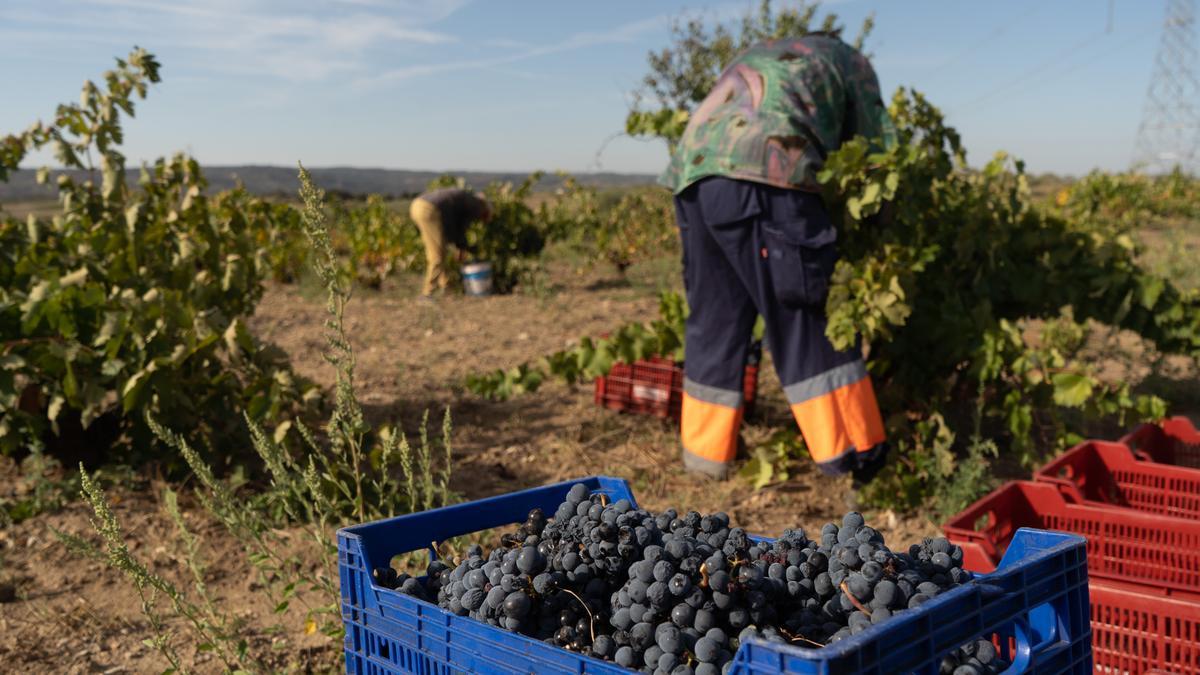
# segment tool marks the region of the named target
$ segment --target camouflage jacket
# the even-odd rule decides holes
[[[797,39],[773,40],[756,44],[739,55],[722,73],[713,89],[694,112],[659,182],[677,193],[703,177],[716,175],[764,183],[785,188],[819,191],[816,175],[828,154],[857,134],[876,140],[877,146],[889,147],[895,143],[895,130],[880,95],[877,76],[865,56],[839,39],[822,35],[810,35]]]

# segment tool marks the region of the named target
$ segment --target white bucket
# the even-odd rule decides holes
[[[493,289],[492,268],[491,262],[485,262],[469,263],[463,266],[462,276],[465,291],[467,295],[476,296],[487,296],[491,294]]]

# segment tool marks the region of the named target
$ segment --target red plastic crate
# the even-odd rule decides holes
[[[1200,469],[1200,433],[1186,417],[1175,417],[1163,421],[1161,424],[1144,424],[1119,441],[1132,449],[1137,457],[1154,462]]]
[[[994,569],[1017,529],[1024,527],[1070,532],[1087,537],[1089,578],[1103,578],[1115,585],[1144,589],[1153,594],[1200,599],[1200,521],[1148,514],[1129,509],[1068,503],[1055,485],[1014,480],[985,496],[947,522],[943,528],[947,536],[964,549],[964,567],[975,570]]]
[[[1035,481],[1054,484],[1070,502],[1108,507],[1130,508],[1145,512],[1200,520],[1200,470],[1137,460],[1126,444],[1090,441],[1079,445],[1060,456],[1034,474]]]
[[[1089,599],[1091,615],[1093,659],[1096,673],[1200,673],[1200,603],[1152,595],[1109,585],[1102,581],[1094,580],[1089,582]]]
[[[622,412],[650,415],[679,422],[681,415],[683,384],[683,371],[682,364],[671,359],[653,357],[630,364],[615,364],[608,375],[595,378],[595,400],[598,405]],[[758,381],[758,364],[753,363],[746,366],[743,387],[744,397],[743,416],[752,415],[755,406]]]

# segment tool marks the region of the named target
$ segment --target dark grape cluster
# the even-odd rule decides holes
[[[981,675],[1002,672],[1008,668],[1010,664],[1001,658],[994,644],[987,640],[980,639],[970,642],[944,657],[939,667],[939,675]]]
[[[788,530],[772,542],[754,539],[722,513],[706,515],[669,509],[657,514],[634,508],[627,499],[612,502],[575,484],[550,520],[537,508],[516,531],[501,537],[501,546],[487,554],[477,545],[453,568],[435,560],[423,581],[383,568],[375,571],[376,582],[435,603],[449,611],[644,672],[665,675],[717,675],[728,670],[738,646],[749,637],[807,647],[818,647],[845,639],[967,581],[961,550],[943,538],[928,539],[897,554],[886,547],[883,537],[855,511],[823,527],[819,540],[809,539],[802,529]],[[945,657],[940,671],[955,675],[1002,672],[1006,667],[991,643],[978,640]]]

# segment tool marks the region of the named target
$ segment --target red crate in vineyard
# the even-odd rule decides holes
[[[618,411],[680,420],[683,388],[683,368],[681,363],[671,359],[653,357],[628,364],[623,363],[615,364],[608,375],[595,378],[595,400],[598,405]],[[748,416],[752,414],[755,406],[758,380],[758,365],[753,363],[746,366],[743,386],[744,396],[743,415]]]
[[[1176,417],[1165,420],[1159,424],[1144,424],[1118,441],[1129,446],[1139,458],[1155,462],[1200,469],[1200,433],[1186,417]]]
[[[1024,526],[1082,534],[1087,537],[1090,617],[1095,672],[1134,675],[1200,673],[1200,544],[1200,523],[1175,517],[1158,516],[1123,508],[1068,503],[1055,485],[1013,481],[987,495],[948,521],[943,528],[947,538],[964,549],[964,568],[975,573],[989,573],[997,568],[1016,531]]]
[[[1073,448],[1049,463],[1034,474],[1035,481],[1056,485],[1068,501],[1104,507],[1129,508],[1149,513],[1200,520],[1200,470],[1166,464],[1138,460],[1127,445],[1100,441],[1088,441]]]
[[[1145,589],[1147,593],[1200,599],[1200,521],[1150,514],[1128,509],[1068,503],[1055,485],[1014,480],[985,496],[951,519],[943,526],[946,536],[964,549],[964,566],[973,570],[992,570],[998,563],[1014,533],[1022,527],[1074,533],[1087,537],[1089,579],[1102,578],[1115,585]]]
[[[1089,584],[1089,600],[1091,617],[1093,661],[1097,673],[1128,673],[1132,675],[1142,673],[1200,673],[1200,603],[1184,600],[1151,595],[1132,590],[1113,587],[1101,581],[1092,580]]]

